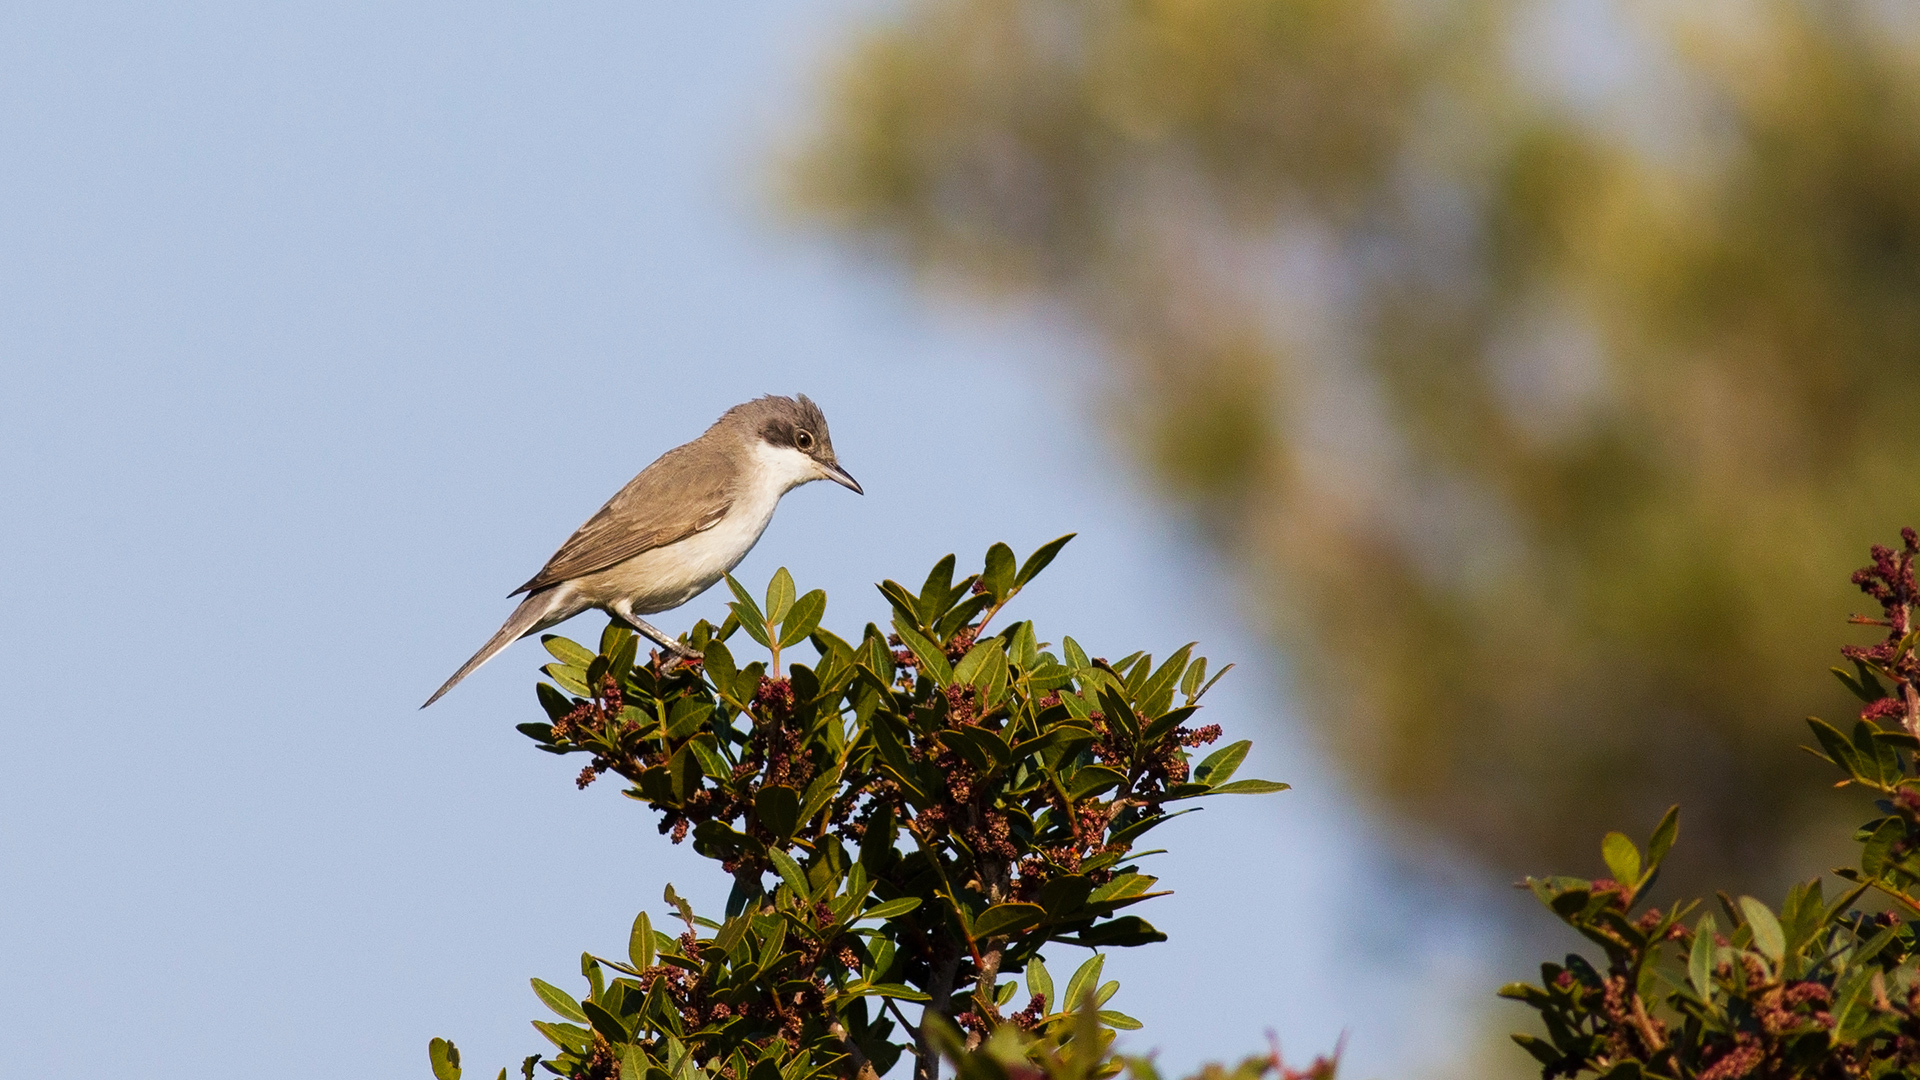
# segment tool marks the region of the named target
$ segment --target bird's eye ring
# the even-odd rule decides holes
[[[794,436],[794,442],[797,448],[803,451],[809,451],[813,448],[814,440],[810,432],[804,429],[799,429]]]

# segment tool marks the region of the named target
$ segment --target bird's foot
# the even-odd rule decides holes
[[[676,641],[666,643],[667,647],[662,658],[663,662],[662,671],[670,670],[681,665],[705,660],[703,654]]]
[[[620,616],[623,620],[630,624],[643,635],[665,650],[668,662],[661,670],[668,670],[681,663],[703,658],[702,654],[679,642],[645,620],[630,614]]]

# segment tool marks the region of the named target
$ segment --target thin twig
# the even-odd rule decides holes
[[[890,998],[883,998],[886,1007],[892,1012],[896,1019],[913,1039],[918,1043],[920,1037],[918,1028],[907,1020],[894,999]],[[918,1053],[917,1048],[913,1048],[913,1052]]]

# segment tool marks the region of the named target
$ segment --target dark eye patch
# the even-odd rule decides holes
[[[769,444],[776,447],[795,447],[796,430],[792,424],[778,420],[771,420],[761,428],[760,435]]]

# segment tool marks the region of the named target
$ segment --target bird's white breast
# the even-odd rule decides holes
[[[601,606],[631,597],[633,612],[648,615],[680,606],[717,582],[746,556],[766,529],[782,496],[797,485],[822,477],[819,468],[808,456],[790,448],[777,448],[755,439],[744,481],[724,516],[715,525],[671,545],[646,551],[611,567],[576,580],[580,593],[590,604]]]

